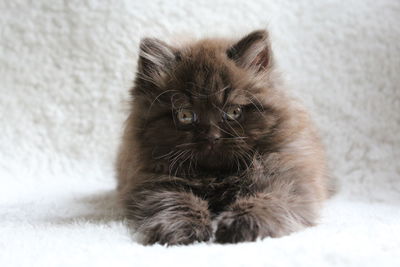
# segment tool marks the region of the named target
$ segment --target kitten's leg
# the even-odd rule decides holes
[[[125,197],[125,204],[128,218],[133,220],[137,230],[141,235],[143,243],[147,245],[156,243],[172,245],[181,244],[187,244],[199,241],[208,241],[212,234],[210,215],[207,202],[191,193],[183,191],[175,191],[161,187],[156,184],[140,188]]]
[[[220,214],[218,218],[218,227],[216,233],[216,241],[220,243],[234,243],[246,241],[255,241],[258,237],[263,238],[268,236],[273,237],[279,237],[301,229],[307,226],[313,226],[316,216],[316,208],[314,203],[308,203],[299,199],[287,197],[281,198],[274,193],[259,193],[251,197],[240,198],[235,202],[225,211]]]
[[[318,212],[320,208],[321,198],[319,191],[319,187],[316,179],[302,179],[307,174],[311,174],[303,169],[277,170],[280,168],[274,168],[275,173],[269,177],[264,171],[261,175],[257,171],[253,174],[254,188],[253,192],[247,193],[238,197],[229,207],[217,217],[217,222],[216,241],[220,243],[233,243],[245,241],[253,241],[258,238],[271,237],[277,237],[289,234],[305,227],[314,225],[318,216]],[[266,178],[259,178],[262,176]]]

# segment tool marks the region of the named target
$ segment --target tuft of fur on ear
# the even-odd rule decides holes
[[[266,70],[272,66],[272,53],[271,46],[269,40],[267,31],[263,30],[259,30],[250,33],[228,49],[226,53],[228,57],[236,62],[240,66],[244,68],[255,70],[256,72],[260,72]]]
[[[140,47],[138,67],[138,73],[144,80],[156,82],[160,78],[166,73],[170,70],[171,66],[175,60],[175,53],[174,49],[165,43],[157,39],[153,38],[145,38],[141,40]]]

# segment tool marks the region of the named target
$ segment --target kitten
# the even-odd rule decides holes
[[[321,204],[330,194],[330,180],[327,174],[323,148],[305,110],[294,100],[286,95],[277,75],[267,32],[260,30],[249,34],[237,42],[221,39],[204,39],[179,48],[173,47],[159,40],[146,38],[141,41],[137,76],[131,93],[133,97],[130,115],[127,120],[117,163],[119,196],[125,208],[128,219],[132,220],[137,231],[141,234],[144,245],[157,243],[171,245],[213,240],[219,243],[232,243],[255,240],[266,237],[279,237],[315,224]],[[217,225],[213,232],[213,224]]]

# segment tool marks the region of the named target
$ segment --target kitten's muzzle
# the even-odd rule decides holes
[[[218,133],[211,133],[213,134],[208,134],[200,137],[200,142],[204,144],[203,146],[205,150],[211,150],[215,148],[219,142],[221,137],[222,136]]]
[[[212,144],[214,144],[220,140],[221,136],[219,133],[210,133],[212,134],[208,134],[207,137],[207,141]]]
[[[202,128],[204,129],[199,133],[198,138],[201,143],[204,143],[204,146],[205,150],[212,150],[217,144],[220,140],[222,136],[220,131],[217,127],[209,125],[204,125]]]
[[[207,140],[208,141],[206,146],[206,150],[213,150],[217,145],[221,137],[220,134],[215,133],[217,134],[208,135]]]

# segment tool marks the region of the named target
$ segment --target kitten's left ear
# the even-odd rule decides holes
[[[175,60],[175,53],[174,49],[165,43],[157,39],[153,38],[145,38],[141,40],[140,47],[138,67],[139,73],[143,74],[147,77],[154,78],[161,75],[161,73],[168,71],[172,64]]]
[[[228,57],[236,62],[240,66],[244,68],[256,70],[254,71],[259,72],[266,70],[272,66],[272,53],[271,46],[269,40],[267,31],[263,30],[259,30],[250,33],[228,49],[226,53]]]

